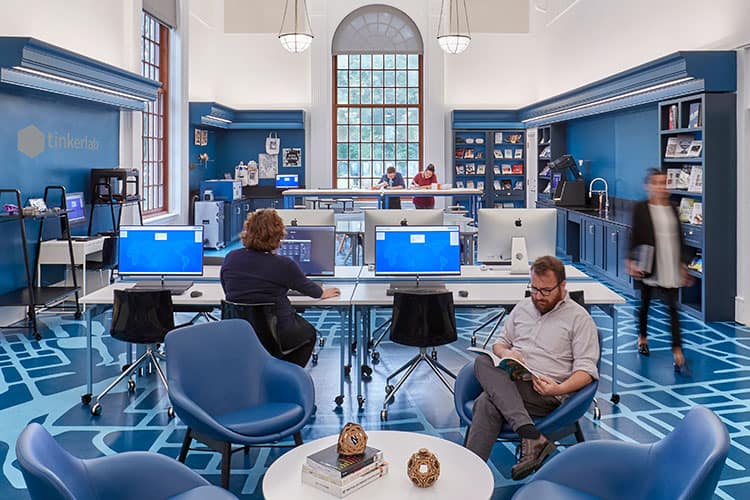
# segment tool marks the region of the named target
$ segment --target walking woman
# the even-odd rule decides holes
[[[649,199],[637,203],[633,208],[632,226],[629,245],[629,258],[626,262],[629,273],[640,284],[641,296],[641,303],[639,311],[639,328],[638,351],[642,356],[649,356],[650,352],[647,339],[647,327],[649,307],[653,297],[658,294],[668,307],[671,321],[672,349],[675,371],[680,372],[687,367],[683,352],[678,310],[678,295],[680,287],[690,285],[692,280],[687,271],[687,260],[678,213],[669,200],[670,193],[666,190],[666,173],[657,169],[649,169],[645,183]]]

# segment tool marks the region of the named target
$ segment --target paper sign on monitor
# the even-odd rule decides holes
[[[157,241],[166,241],[167,239],[167,233],[163,233],[157,232],[158,233],[154,233],[154,239]]]
[[[415,244],[424,244],[425,242],[425,235],[423,234],[414,234],[410,235],[410,243]]]

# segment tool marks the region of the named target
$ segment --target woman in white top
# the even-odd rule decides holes
[[[671,324],[673,358],[675,371],[680,371],[686,366],[682,346],[678,310],[678,293],[681,286],[689,286],[692,280],[687,271],[687,261],[677,209],[669,201],[670,194],[666,189],[666,173],[657,169],[650,169],[646,179],[646,187],[649,198],[634,205],[630,239],[630,259],[626,260],[629,272],[635,279],[640,281],[641,297],[641,304],[639,312],[639,329],[638,352],[646,357],[650,355],[647,340],[647,324],[649,307],[654,292],[659,293],[669,309]]]

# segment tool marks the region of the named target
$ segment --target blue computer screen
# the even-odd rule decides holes
[[[286,228],[286,236],[281,242],[281,247],[277,250],[277,254],[286,256],[296,261],[304,273],[309,276],[333,276],[335,271],[335,226],[291,226]]]
[[[119,231],[118,264],[119,275],[201,275],[203,271],[203,226],[121,226]]]
[[[377,226],[375,230],[375,274],[398,275],[427,275],[460,274],[460,235],[458,226]]]
[[[85,222],[86,219],[85,214],[85,209],[83,193],[79,192],[68,193],[65,198],[69,224],[73,224]]]
[[[276,188],[297,188],[299,185],[298,174],[277,174],[276,177]]]

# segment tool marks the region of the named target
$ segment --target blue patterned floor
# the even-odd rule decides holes
[[[650,325],[651,358],[641,358],[636,352],[636,324],[633,315],[636,304],[631,296],[628,303],[620,309],[618,373],[622,401],[615,407],[609,401],[611,358],[611,325],[608,317],[595,310],[594,315],[605,337],[600,404],[603,419],[596,423],[588,417],[583,425],[587,440],[606,438],[650,443],[665,435],[693,405],[702,404],[717,412],[728,427],[733,443],[716,495],[720,498],[750,498],[750,405],[750,329],[731,323],[704,324],[682,315],[686,354],[692,369],[691,376],[676,375],[672,369],[668,317],[661,304],[654,309]],[[84,386],[85,339],[82,324],[68,316],[61,318],[47,317],[41,342],[30,341],[23,330],[0,336],[0,458],[4,467],[0,480],[0,499],[27,498],[13,450],[18,433],[30,420],[44,424],[64,447],[79,457],[91,457],[131,450],[149,450],[177,457],[185,426],[179,420],[169,421],[166,414],[167,402],[154,374],[139,378],[136,394],[128,394],[124,385],[105,399],[103,416],[93,418],[79,400]],[[367,429],[416,430],[462,443],[463,430],[459,425],[451,397],[426,367],[418,369],[390,407],[387,424],[378,419],[383,398],[385,375],[414,354],[411,350],[386,343],[381,348],[382,358],[365,390],[366,410],[359,413],[350,386],[342,410],[336,411],[332,400],[337,393],[339,320],[335,312],[317,311],[306,315],[328,339],[317,366],[309,369],[315,381],[318,412],[311,425],[302,432],[305,441],[337,432],[346,421],[357,421]],[[261,484],[264,471],[283,450],[254,449],[249,457],[236,453],[232,466],[231,490],[245,499],[261,498]],[[440,361],[456,371],[472,358],[465,350],[472,327],[479,324],[491,311],[478,309],[457,311],[460,341],[440,350]],[[96,389],[100,389],[119,371],[124,351],[122,345],[105,335],[95,341]],[[514,461],[514,447],[497,444],[490,460],[496,483],[495,498],[509,498],[520,485],[510,479],[510,469]],[[219,456],[211,453],[191,452],[186,463],[214,483],[219,483]]]

